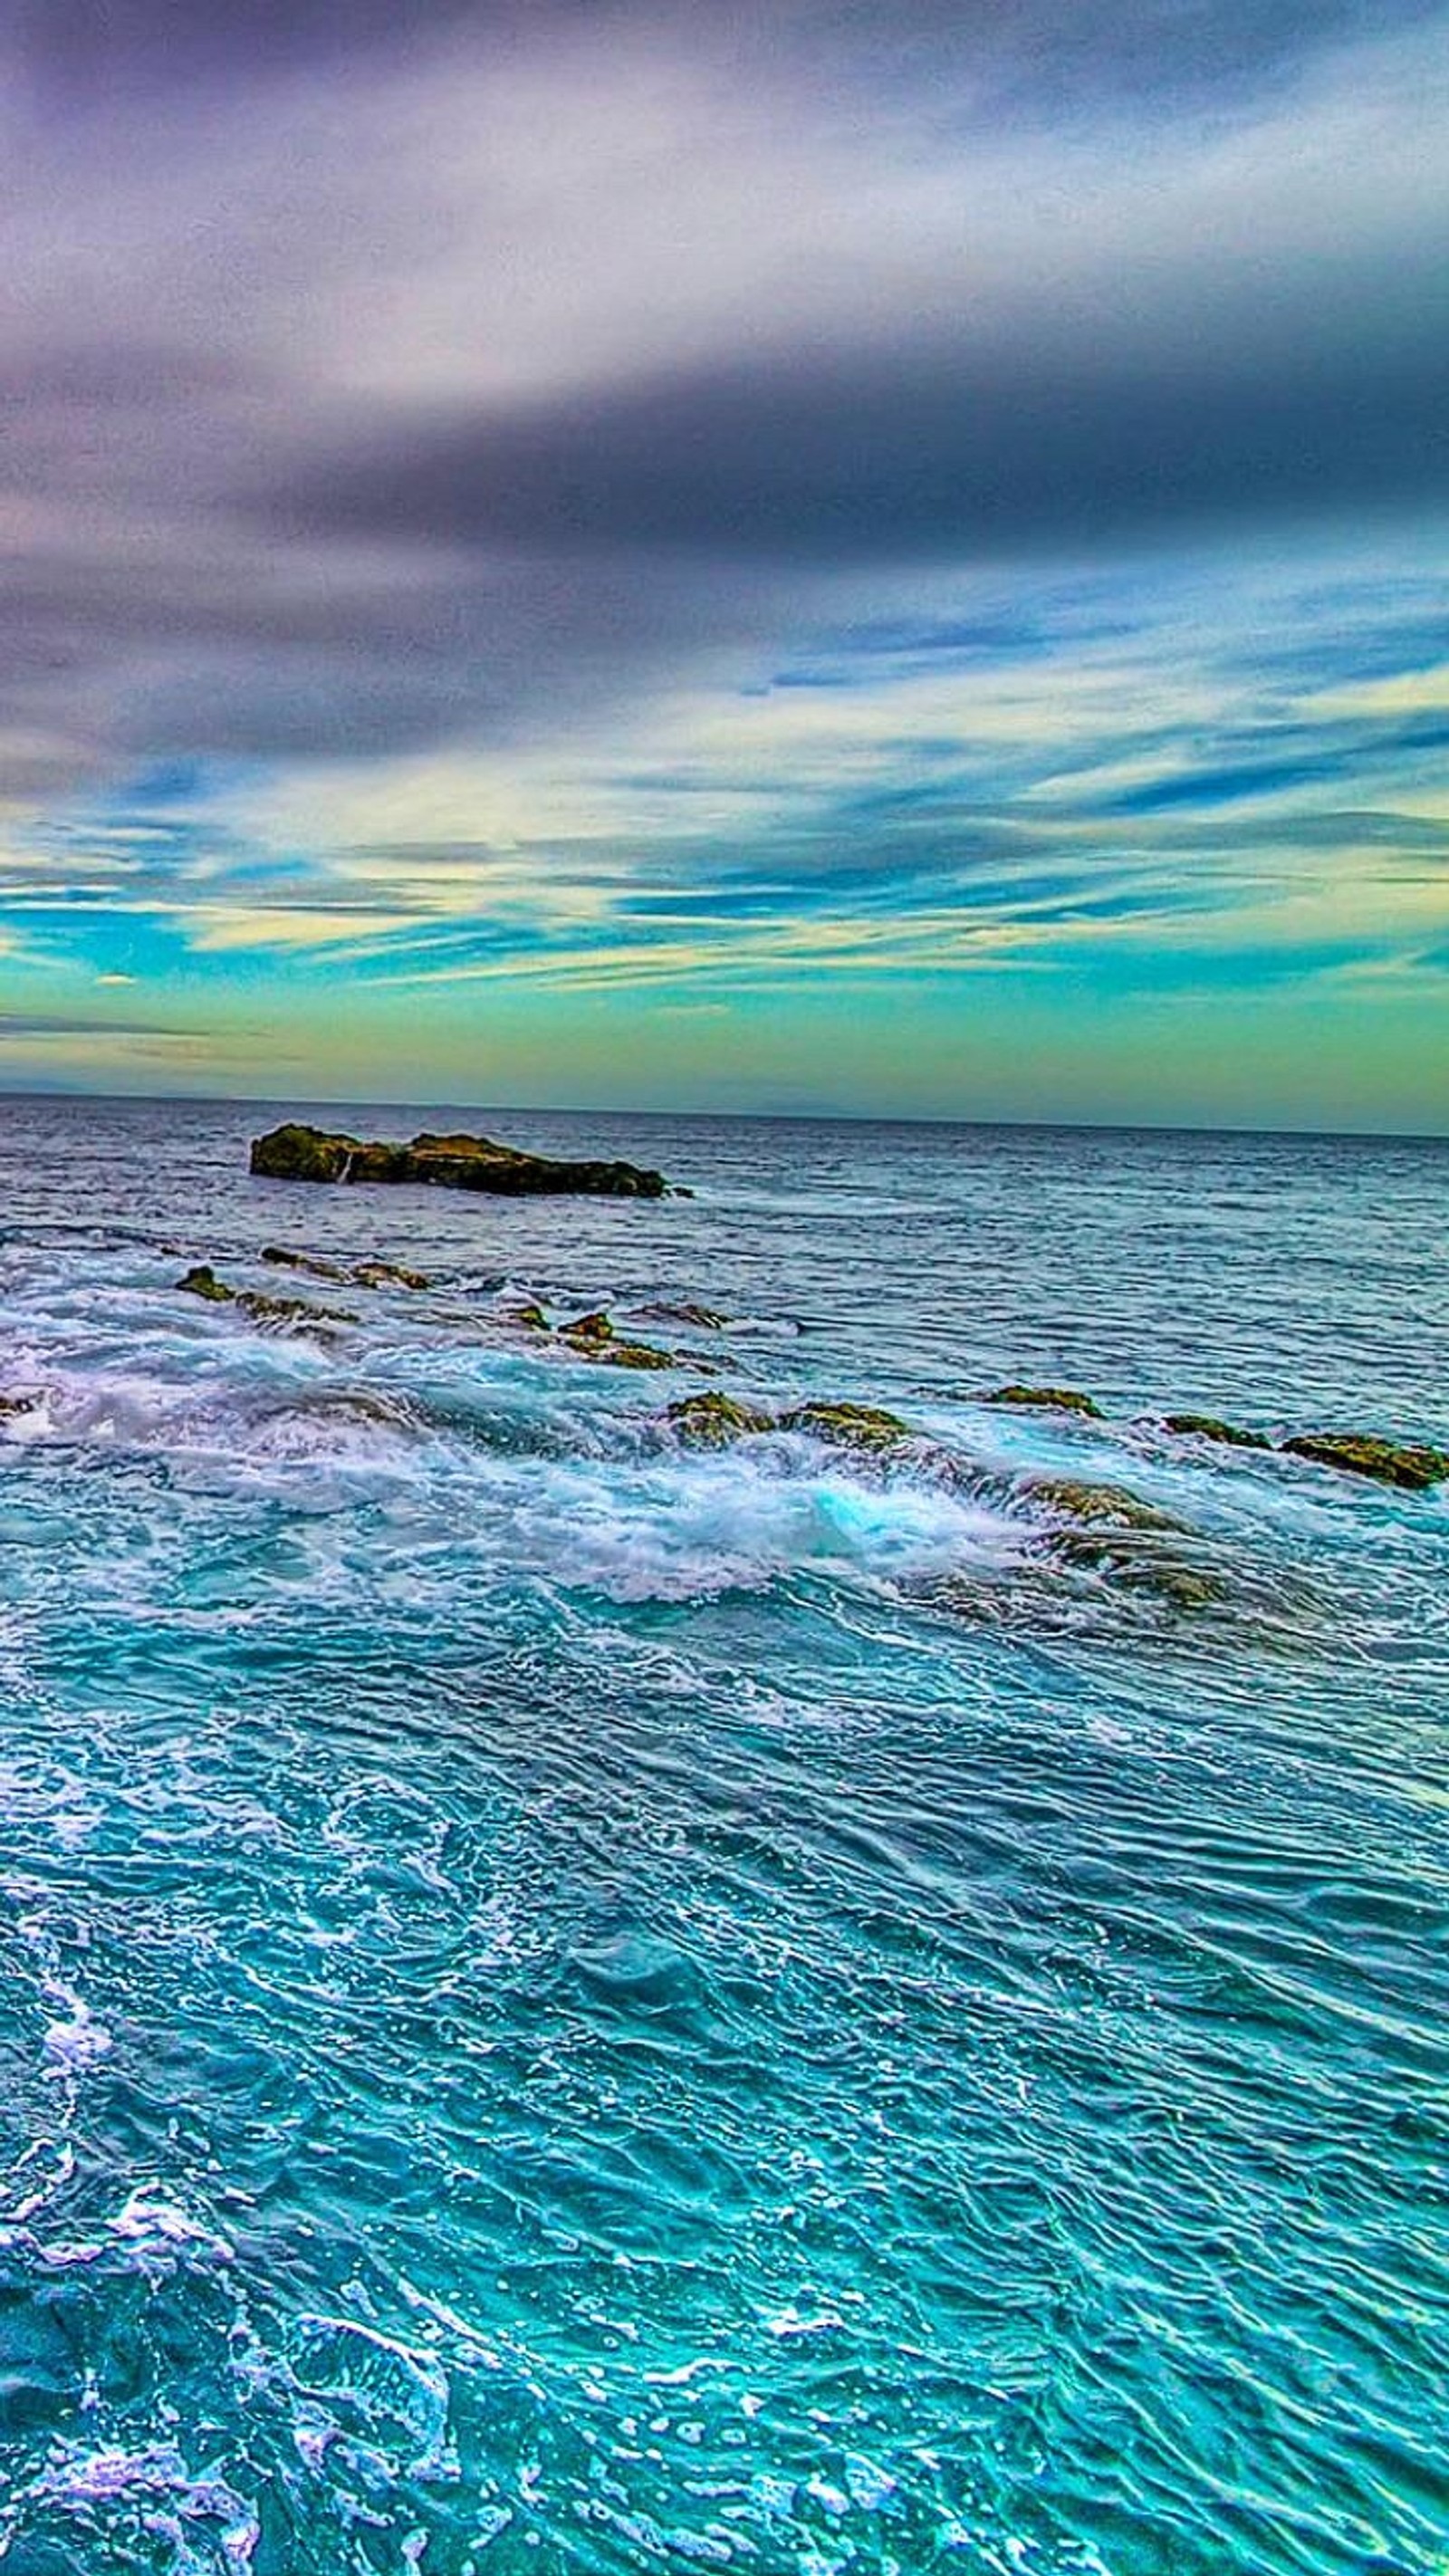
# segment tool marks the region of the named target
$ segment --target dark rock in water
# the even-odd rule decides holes
[[[983,1395],[978,1400],[987,1404],[1057,1411],[1084,1418],[1103,1419],[1102,1410],[1092,1397],[1077,1390],[1054,1387],[1035,1387],[1013,1383]]]
[[[1063,1478],[1034,1478],[1023,1488],[1029,1497],[1081,1524],[1137,1531],[1180,1531],[1183,1525],[1127,1489],[1112,1483],[1089,1483]]]
[[[1429,1444],[1397,1442],[1377,1435],[1324,1433],[1296,1435],[1281,1444],[1286,1453],[1329,1467],[1408,1490],[1423,1491],[1449,1478],[1449,1453]]]
[[[39,1388],[4,1394],[0,1394],[0,1417],[7,1418],[24,1415],[38,1409],[45,1400],[44,1391]]]
[[[811,1401],[788,1412],[779,1419],[781,1429],[803,1431],[818,1438],[852,1448],[880,1452],[912,1438],[907,1425],[898,1417],[884,1409],[848,1402]]]
[[[665,1417],[683,1441],[698,1446],[723,1447],[742,1437],[767,1432],[776,1428],[773,1416],[718,1391],[693,1394],[669,1405]]]
[[[507,1322],[529,1330],[547,1332],[551,1329],[545,1312],[536,1302],[530,1301],[508,1311],[506,1318]]]
[[[268,1265],[285,1267],[336,1282],[342,1282],[347,1274],[337,1265],[307,1254],[275,1245],[263,1247],[260,1258]]]
[[[1273,1445],[1264,1435],[1229,1424],[1216,1417],[1189,1412],[1163,1416],[1161,1427],[1175,1435],[1197,1438],[1234,1447],[1267,1451]]]
[[[560,1161],[473,1136],[420,1134],[408,1144],[365,1142],[344,1133],[328,1133],[304,1124],[288,1123],[253,1141],[249,1166],[253,1176],[324,1183],[422,1184],[499,1194],[573,1193],[656,1198],[667,1194],[662,1174],[620,1161]]]
[[[357,1320],[344,1310],[316,1307],[305,1300],[276,1298],[255,1291],[237,1290],[218,1279],[211,1265],[195,1265],[176,1283],[178,1290],[210,1302],[234,1304],[263,1327],[290,1329]]]
[[[611,1338],[607,1343],[595,1347],[591,1354],[611,1366],[640,1370],[670,1369],[678,1365],[674,1354],[646,1344]]]
[[[715,1332],[726,1330],[727,1318],[710,1308],[694,1301],[675,1304],[661,1303],[642,1308],[637,1311],[647,1318],[678,1323],[697,1330]]]
[[[355,1265],[349,1276],[353,1284],[369,1288],[399,1287],[414,1291],[425,1291],[432,1284],[426,1274],[399,1264],[373,1259]]]
[[[614,1327],[607,1313],[597,1309],[559,1327],[560,1335],[569,1341],[585,1344],[597,1344],[614,1339]]]
[[[234,1302],[237,1292],[218,1279],[211,1265],[199,1264],[191,1267],[176,1284],[179,1291],[192,1294],[209,1302]]]

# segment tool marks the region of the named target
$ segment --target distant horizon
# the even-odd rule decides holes
[[[888,1111],[790,1108],[664,1108],[595,1104],[406,1098],[362,1094],[333,1097],[216,1092],[108,1091],[58,1085],[43,1089],[0,1085],[0,1104],[66,1102],[121,1106],[226,1107],[264,1112],[373,1110],[415,1112],[459,1111],[470,1117],[608,1119],[701,1123],[908,1127],[1108,1135],[1172,1135],[1291,1142],[1417,1144],[1449,1147],[1449,1129],[1373,1128],[1247,1125],[1142,1119],[989,1116],[952,1113],[904,1115]]]

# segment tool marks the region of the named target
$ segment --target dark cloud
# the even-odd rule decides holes
[[[968,80],[1023,105],[1124,91],[1149,96],[1239,88],[1343,41],[1420,24],[1435,14],[1434,0],[1130,0],[1108,10],[1084,7],[1081,0],[899,0],[887,10],[872,0],[756,0],[724,12],[706,0],[416,0],[404,9],[394,0],[17,0],[8,12],[15,50],[45,95],[95,102],[149,87],[262,81],[380,51],[408,60],[432,43],[509,50],[584,33],[677,48],[699,46],[846,83]]]
[[[1449,440],[1449,267],[1425,277],[1410,309],[1364,299],[1327,318],[1310,306],[1275,337],[1253,310],[1212,315],[1200,342],[1054,351],[1025,330],[1018,346],[870,349],[823,358],[806,353],[704,368],[484,419],[410,429],[339,453],[269,500],[276,521],[293,529],[420,537],[442,543],[615,550],[654,549],[837,562],[1117,543],[1176,524],[1340,513],[1442,499]]]

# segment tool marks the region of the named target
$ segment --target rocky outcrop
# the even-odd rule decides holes
[[[428,1289],[432,1283],[425,1274],[410,1268],[378,1259],[364,1260],[349,1269],[321,1258],[276,1245],[269,1245],[262,1248],[261,1260],[268,1265],[284,1267],[337,1283],[373,1288],[398,1287],[419,1291]]]
[[[355,1322],[357,1318],[346,1311],[315,1306],[306,1300],[273,1297],[254,1291],[236,1289],[219,1279],[210,1264],[194,1265],[176,1284],[178,1290],[208,1302],[232,1304],[264,1328],[290,1330]]]
[[[666,1409],[666,1418],[680,1439],[692,1446],[721,1448],[742,1437],[769,1432],[776,1427],[773,1415],[718,1391],[705,1391],[677,1400]]]
[[[781,1429],[807,1433],[824,1441],[849,1448],[877,1453],[895,1448],[900,1443],[911,1438],[908,1426],[897,1416],[881,1408],[849,1402],[810,1401],[785,1413],[780,1419]]]
[[[1411,1491],[1424,1491],[1449,1478],[1449,1452],[1424,1443],[1403,1443],[1375,1435],[1351,1433],[1318,1433],[1293,1436],[1281,1444],[1287,1453],[1321,1465]]]
[[[1264,1435],[1232,1425],[1216,1417],[1188,1412],[1163,1416],[1161,1427],[1174,1435],[1201,1439],[1220,1444],[1249,1449],[1268,1450],[1272,1444]]]
[[[1077,1390],[1058,1387],[1040,1387],[1013,1383],[985,1394],[978,1399],[990,1405],[1056,1411],[1084,1418],[1103,1419],[1102,1409],[1091,1396]]]
[[[624,1162],[554,1160],[476,1136],[420,1134],[407,1144],[363,1141],[344,1133],[329,1133],[301,1123],[286,1123],[252,1142],[249,1170],[256,1177],[323,1183],[421,1184],[504,1195],[567,1193],[653,1198],[665,1196],[668,1185],[661,1173]]]

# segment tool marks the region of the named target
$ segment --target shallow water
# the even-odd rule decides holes
[[[1141,1417],[1193,1406],[1274,1431],[1358,1425],[1449,1441],[1449,1148],[1427,1145],[407,1112],[346,1113],[360,1132],[488,1123],[544,1150],[626,1153],[693,1184],[664,1203],[491,1201],[250,1183],[244,1155],[263,1115],[231,1106],[0,1102],[0,2563],[6,2576],[495,2576],[495,2570],[1011,2571],[1012,2576],[1394,2571],[1449,2567],[1449,1496],[1396,1493],[1278,1457],[1175,1443]],[[849,1395],[892,1405],[925,1436],[915,1452],[873,1461],[795,1433],[714,1454],[682,1447],[663,1408],[717,1381],[766,1404]],[[1105,1478],[1185,1524],[1149,1544],[1146,1582],[1131,1561],[1064,1558],[1036,1474]],[[516,1330],[524,1296],[560,1317],[600,1305],[683,1356],[675,1372],[631,1376]],[[195,1258],[228,1279],[351,1309],[333,1332],[265,1333],[173,1283]],[[266,1242],[417,1263],[428,1292],[342,1288],[258,1261]],[[993,1411],[980,1392],[1010,1376],[1090,1387],[1101,1424]],[[702,1299],[732,1319],[721,1334],[639,1311]],[[1185,1598],[1151,1580],[1153,1545],[1207,1581]]]

